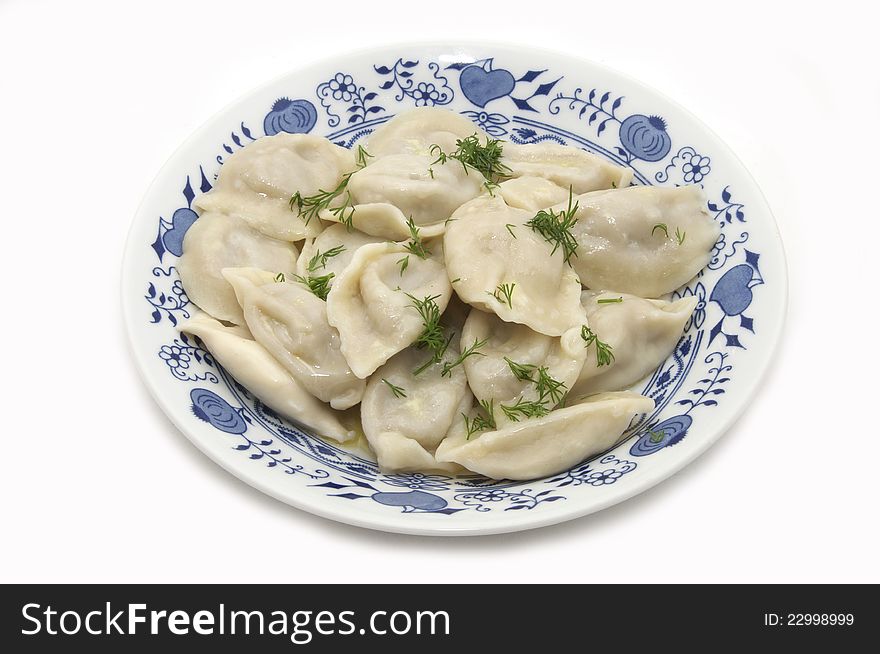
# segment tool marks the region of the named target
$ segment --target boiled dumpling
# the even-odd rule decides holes
[[[459,206],[481,194],[485,180],[481,173],[470,167],[466,169],[455,161],[432,165],[433,157],[413,154],[396,154],[379,158],[353,174],[348,185],[354,210],[351,218],[353,227],[371,234],[396,240],[403,240],[410,235],[405,219],[410,218],[418,227],[425,228],[424,237],[441,233],[444,223]],[[320,214],[324,220],[339,220],[328,209]]]
[[[444,234],[444,251],[449,278],[455,281],[454,288],[461,299],[479,309],[493,312],[505,321],[523,324],[546,335],[559,336],[575,325],[583,323],[583,310],[580,304],[581,287],[577,275],[564,261],[561,248],[552,254],[552,247],[542,236],[524,224],[535,215],[527,211],[510,207],[500,198],[486,195],[473,200],[456,211]]]
[[[595,342],[588,346],[587,360],[572,391],[572,398],[599,392],[622,390],[642,379],[664,361],[674,349],[697,302],[695,297],[686,297],[673,301],[643,299],[629,294],[584,291],[582,301],[586,310],[590,328],[599,340],[611,346],[613,358],[608,364],[599,367]],[[607,302],[621,297],[621,302]]]
[[[413,109],[399,114],[377,129],[367,138],[366,149],[373,157],[381,157],[394,154],[417,154],[430,155],[431,145],[437,145],[447,154],[455,151],[457,141],[475,134],[484,139],[488,137],[468,118],[450,111],[432,107],[422,107]]]
[[[457,463],[472,471],[497,479],[529,480],[559,473],[596,454],[603,452],[617,443],[635,415],[650,411],[654,406],[654,401],[633,392],[595,394],[580,403],[553,411],[545,416],[510,424],[496,431],[476,432],[468,440],[463,418],[441,443],[435,454],[436,461]]]
[[[362,423],[367,440],[376,454],[380,468],[385,472],[415,471],[429,469],[451,469],[450,464],[438,464],[434,459],[433,453],[452,425],[473,404],[473,397],[467,385],[467,379],[461,365],[451,368],[447,377],[442,376],[443,363],[434,363],[416,375],[412,372],[423,365],[431,356],[423,350],[410,347],[397,354],[375,372],[368,381],[361,408]],[[446,351],[446,359],[453,360],[460,355],[453,342]]]
[[[321,436],[340,442],[345,442],[356,438],[356,433],[341,422],[339,415],[303,388],[260,344],[253,340],[246,327],[226,326],[204,313],[198,313],[178,327],[181,331],[198,336],[219,364],[242,385],[267,406],[284,418],[314,430]]]
[[[236,269],[224,269],[223,274],[232,285],[243,310],[246,322],[255,339],[305,388],[319,399],[330,404],[334,409],[346,409],[361,401],[366,383],[353,374],[341,352],[339,334],[327,321],[326,303],[314,294],[303,283],[292,281],[276,282],[271,273],[254,269],[240,268]]]
[[[580,326],[572,327],[560,337],[553,337],[538,333],[523,325],[503,322],[496,315],[472,309],[464,326],[461,338],[461,349],[466,349],[476,343],[483,343],[475,355],[469,356],[463,363],[470,387],[478,401],[493,403],[497,410],[495,418],[499,426],[512,421],[521,420],[523,416],[513,411],[510,418],[504,408],[514,407],[520,402],[541,402],[548,411],[561,402],[576,381],[586,358],[584,343],[580,336]]]
[[[297,273],[302,277],[331,275],[335,277],[328,282],[332,286],[333,281],[351,261],[359,248],[364,245],[383,242],[383,239],[365,234],[357,230],[349,230],[345,226],[337,224],[329,226],[314,239],[306,239],[297,262]],[[309,270],[310,263],[313,269]]]
[[[523,144],[504,143],[502,161],[510,170],[510,176],[515,177],[531,176],[544,178],[567,190],[571,188],[574,194],[579,194],[597,190],[628,187],[633,177],[632,169],[618,166],[575,147],[551,143]]]
[[[183,253],[177,265],[181,281],[189,298],[203,310],[218,319],[243,325],[243,315],[232,288],[222,275],[221,270],[228,267],[250,266],[291,275],[296,269],[297,249],[293,244],[268,237],[256,230],[239,218],[216,213],[203,213],[188,230],[183,241]]]
[[[402,245],[395,243],[379,243],[362,246],[336,280],[327,298],[327,316],[330,324],[338,330],[341,341],[341,350],[355,375],[365,379],[391,357],[414,342],[423,330],[423,321],[413,303],[431,298],[442,314],[452,293],[450,282],[437,252],[423,259],[411,253]],[[405,270],[401,263],[405,258],[407,262]]]
[[[551,181],[541,177],[526,176],[503,181],[499,187],[501,195],[509,206],[534,212],[547,208],[567,200],[569,196],[569,189],[559,186]]]
[[[721,228],[707,213],[704,193],[698,185],[673,188],[651,187],[632,187],[620,190],[598,192],[577,196],[577,221],[572,232],[578,243],[577,257],[572,257],[571,262],[584,285],[592,289],[610,289],[649,298],[655,298],[672,291],[688,282],[707,264]]]
[[[238,216],[263,233],[282,240],[296,241],[318,233],[322,226],[313,219],[307,225],[289,205],[291,197],[298,192],[305,197],[313,194],[320,190],[331,191],[340,184],[343,174],[355,169],[353,152],[334,144],[325,138],[312,135],[280,133],[276,135],[261,138],[229,156],[221,169],[215,188],[210,192],[197,198],[195,204],[205,211],[217,211]]]

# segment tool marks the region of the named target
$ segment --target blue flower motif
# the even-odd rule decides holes
[[[617,481],[624,473],[613,468],[606,468],[608,469],[593,472],[584,478],[584,482],[593,486],[609,485]]]
[[[158,355],[170,368],[175,368],[186,369],[189,367],[190,355],[178,346],[163,345]]]
[[[682,170],[684,174],[684,181],[688,183],[700,183],[706,175],[708,175],[711,169],[709,165],[710,161],[709,157],[702,156],[698,154],[694,154],[682,165]]]
[[[482,503],[503,501],[508,496],[508,492],[498,489],[487,489],[475,493],[471,495],[472,499]]]
[[[195,416],[201,420],[210,424],[221,431],[232,434],[243,434],[247,429],[246,423],[239,413],[225,400],[215,393],[206,389],[196,388],[191,391],[192,410]]]
[[[342,100],[346,102],[350,101],[356,92],[356,88],[353,83],[353,79],[351,75],[340,73],[335,75],[328,83],[332,96],[335,100]]]
[[[636,157],[649,162],[659,161],[667,155],[671,148],[671,138],[667,132],[666,124],[664,120],[658,116],[646,116],[638,114],[634,114],[622,122],[619,131],[619,137],[624,148]]]
[[[412,92],[412,97],[414,98],[416,107],[427,106],[434,106],[441,96],[433,83],[420,82]]]
[[[661,388],[669,384],[672,378],[671,373],[671,369],[666,369],[668,370],[663,371],[657,379],[656,384],[659,388]]]
[[[417,473],[387,475],[384,480],[390,485],[408,488],[415,490],[426,490],[441,491],[445,490],[448,486],[449,477],[438,475],[433,475],[416,472]]]
[[[503,115],[498,113],[489,113],[485,111],[464,111],[463,114],[467,116],[482,129],[487,133],[493,136],[502,136],[507,134],[507,130],[501,126],[509,123],[511,121]],[[523,128],[516,131],[528,131]],[[535,132],[529,129],[533,137]]]
[[[282,132],[294,134],[301,133],[307,133],[315,126],[317,119],[317,111],[315,107],[310,101],[303,99],[291,100],[283,96],[274,103],[271,110],[264,119],[264,131],[267,136],[272,136]]]

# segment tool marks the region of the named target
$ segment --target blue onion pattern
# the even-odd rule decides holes
[[[282,132],[294,134],[310,132],[317,122],[317,111],[315,107],[310,101],[303,99],[291,100],[283,96],[274,103],[271,110],[264,119],[264,131],[267,136],[272,136]],[[348,96],[352,97],[349,91]]]
[[[247,428],[245,421],[237,411],[225,400],[212,391],[206,389],[196,388],[191,391],[190,396],[192,403],[192,410],[195,416],[201,420],[210,424],[221,431],[232,434],[243,434]]]
[[[634,456],[645,456],[653,453],[665,447],[675,445],[683,439],[692,423],[692,418],[688,415],[680,415],[668,419],[660,423],[653,428],[646,431],[630,449],[630,454]]]
[[[621,123],[619,131],[619,137],[624,148],[637,158],[650,162],[660,161],[668,154],[671,148],[671,139],[666,129],[665,121],[657,115],[649,117],[639,114],[635,114],[630,116]]]

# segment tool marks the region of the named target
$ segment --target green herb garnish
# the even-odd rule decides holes
[[[420,236],[420,230],[415,224],[412,218],[407,218],[406,223],[411,235],[410,239],[404,246],[408,251],[422,259],[424,259],[431,254],[430,251],[426,249]]]
[[[328,209],[334,217],[347,226],[350,231],[353,227],[352,223],[354,210],[351,204],[351,195],[347,189],[352,173],[348,173],[343,176],[337,187],[330,191],[320,189],[313,195],[303,197],[298,191],[292,195],[288,203],[291,211],[296,210],[306,225],[322,211]],[[330,204],[344,193],[346,198],[341,205],[332,208]]]
[[[668,239],[668,235],[669,237],[668,230],[668,226],[664,223],[658,223],[653,226],[651,234],[653,236],[656,230],[661,230]]]
[[[496,429],[496,424],[494,414],[494,400],[481,400],[480,404],[486,415],[478,413],[471,421],[466,414],[462,414],[467,432],[466,440],[469,440],[472,435],[480,431],[484,431],[488,429]]]
[[[648,430],[647,435],[649,436],[649,440],[653,443],[658,443],[664,438],[665,434],[664,430],[658,431]]]
[[[542,236],[547,242],[553,244],[551,255],[561,248],[563,252],[564,261],[570,265],[571,256],[577,256],[577,251],[578,244],[572,233],[572,229],[579,220],[574,216],[579,206],[577,201],[573,203],[573,195],[571,187],[567,209],[558,213],[551,209],[542,210],[525,224]]]
[[[544,402],[526,400],[521,397],[516,404],[510,406],[502,404],[500,406],[503,412],[508,419],[514,422],[518,422],[522,418],[541,417],[547,415],[550,411]]]
[[[325,275],[317,276],[310,275],[306,277],[295,275],[296,280],[307,286],[310,291],[319,298],[326,301],[328,295],[330,291],[330,282],[336,276],[332,272]]]
[[[409,261],[409,254],[400,259],[396,262],[400,267],[400,275],[402,276],[408,267]]]
[[[677,227],[675,231],[675,235],[676,239],[677,240],[679,245],[682,245],[684,241],[686,236],[686,232],[683,232]]]
[[[454,362],[445,361],[441,372],[441,376],[451,376],[451,370],[463,363],[468,357],[476,355],[479,356],[485,356],[483,353],[476,351],[485,345],[489,339],[487,338],[481,341],[475,340],[473,344],[464,350]]]
[[[446,164],[449,159],[454,159],[460,162],[466,172],[469,168],[473,168],[482,174],[489,183],[496,184],[502,178],[508,176],[512,171],[501,162],[503,148],[501,140],[486,139],[485,144],[480,143],[479,137],[475,134],[463,139],[457,139],[456,144],[456,151],[446,154],[438,144],[431,145],[430,153],[437,157],[431,164]]]
[[[406,398],[407,396],[404,388],[395,385],[384,378],[382,378],[381,381],[388,386],[394,396],[398,398]]]
[[[502,283],[497,286],[494,292],[487,292],[495,298],[499,303],[506,304],[512,309],[512,296],[516,283]]]
[[[517,238],[513,230],[513,228],[517,225],[511,224],[506,224],[505,226],[507,230],[511,235],[515,240]]]
[[[280,272],[275,275],[274,280],[275,282],[282,283],[286,281],[286,277],[285,274]]]
[[[361,145],[358,145],[356,153],[356,162],[359,168],[365,168],[367,165],[367,158],[373,158],[373,155],[369,154]]]
[[[311,258],[307,267],[309,272],[314,272],[319,268],[326,268],[327,260],[340,254],[345,250],[345,246],[340,245],[330,249],[323,253],[319,250],[316,250],[316,254]]]
[[[623,297],[618,297],[616,298],[608,298],[598,299],[596,304],[614,304],[623,302]]]
[[[554,406],[563,400],[565,395],[566,384],[550,376],[547,366],[537,366],[533,364],[525,364],[516,362],[504,356],[504,359],[511,371],[518,380],[531,382],[535,385],[535,389],[539,396],[538,402],[546,405],[548,401]]]
[[[606,365],[610,365],[614,359],[613,348],[608,344],[599,340],[597,335],[586,325],[582,325],[581,337],[585,342],[585,349],[594,343],[596,347],[597,363],[597,367],[602,367]]]
[[[414,342],[415,346],[420,349],[428,349],[431,353],[431,358],[424,364],[415,370],[413,374],[417,375],[432,365],[441,361],[453,336],[445,337],[443,328],[440,324],[441,311],[435,301],[439,296],[427,296],[420,300],[408,293],[407,295],[412,301],[411,306],[417,310],[423,322],[423,330]]]

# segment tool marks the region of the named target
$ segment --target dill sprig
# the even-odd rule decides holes
[[[676,239],[679,245],[682,245],[684,241],[686,236],[686,232],[680,231],[681,230],[677,227],[676,227],[675,234]]]
[[[572,256],[576,257],[578,244],[571,231],[578,221],[575,215],[579,206],[578,202],[573,203],[573,193],[570,187],[567,209],[558,213],[551,209],[542,210],[525,224],[539,234],[549,243],[553,244],[551,255],[562,247],[564,261],[570,265],[570,260]]]
[[[391,382],[382,377],[381,382],[387,385],[391,391],[394,396],[398,398],[406,398],[407,396],[404,388],[395,385]]]
[[[665,223],[658,223],[653,226],[651,233],[652,237],[656,230],[661,230],[667,238],[669,237],[668,228]]]
[[[507,304],[512,310],[512,296],[516,283],[502,283],[497,286],[494,292],[488,293],[491,295],[499,302],[503,304]]]
[[[522,397],[515,404],[510,406],[502,404],[500,406],[502,411],[508,419],[514,422],[518,422],[522,418],[541,417],[547,415],[550,411],[545,402],[526,400]]]
[[[446,337],[440,322],[441,312],[435,300],[441,296],[427,296],[423,299],[419,299],[407,293],[411,301],[411,306],[417,310],[423,322],[423,330],[414,342],[415,346],[420,349],[427,349],[431,352],[431,356],[425,364],[414,370],[413,374],[417,375],[432,365],[441,361],[451,341],[453,334]]]
[[[616,298],[608,298],[598,299],[596,304],[614,304],[623,302],[623,297],[618,297]]]
[[[517,225],[511,224],[506,224],[505,226],[507,230],[515,240],[517,237],[513,230],[513,228]]]
[[[441,372],[441,376],[450,376],[453,369],[464,362],[468,358],[471,356],[485,356],[483,353],[476,351],[485,345],[489,340],[487,337],[486,339],[479,341],[475,339],[474,343],[463,351],[456,360],[451,362],[449,361],[444,362]]]
[[[485,144],[481,143],[476,133],[466,138],[456,140],[456,150],[451,153],[445,153],[439,145],[435,144],[431,146],[430,153],[437,157],[431,165],[438,164],[445,165],[449,159],[454,159],[460,162],[466,172],[471,167],[481,173],[489,183],[486,188],[491,191],[496,187],[499,180],[510,175],[511,171],[501,160],[503,150],[502,141],[487,138]],[[429,169],[432,175],[433,171]]]
[[[274,280],[274,281],[278,283],[282,283],[286,281],[286,277],[284,273],[280,272],[275,275]]]
[[[594,343],[596,347],[597,367],[602,367],[606,365],[610,365],[614,360],[613,349],[611,345],[601,341],[598,337],[587,325],[583,325],[581,331],[581,337],[585,342],[585,349]]]
[[[400,275],[402,276],[408,267],[409,263],[409,255],[406,255],[400,259],[396,262],[400,267]]]
[[[485,415],[478,412],[473,419],[469,419],[467,415],[462,413],[464,419],[467,432],[466,440],[469,440],[472,435],[480,431],[484,431],[488,429],[497,429],[494,414],[494,400],[481,400],[480,404]]]
[[[646,434],[649,436],[650,442],[655,443],[660,442],[665,436],[665,430],[656,431],[649,429]]]
[[[367,152],[364,147],[358,144],[355,159],[356,159],[356,163],[360,169],[367,167],[367,158],[373,158],[373,155]]]
[[[306,286],[312,293],[321,299],[326,301],[328,295],[330,291],[330,282],[336,275],[331,272],[327,274],[319,276],[310,275],[306,277],[295,275],[295,279]]]
[[[422,259],[424,259],[432,253],[425,247],[420,236],[420,230],[415,224],[411,217],[405,221],[410,232],[410,239],[404,246],[408,251]],[[405,266],[401,272],[401,275],[404,269],[405,271]]]
[[[323,253],[319,250],[316,250],[316,253],[310,260],[307,267],[310,273],[318,270],[318,268],[326,268],[327,260],[340,254],[345,250],[345,246],[340,245],[330,249]]]
[[[351,196],[347,188],[348,184],[353,173],[346,173],[342,178],[338,185],[330,191],[319,189],[314,195],[304,196],[298,191],[292,195],[289,201],[289,206],[292,211],[296,210],[306,225],[322,211],[328,208],[334,217],[351,229],[354,210],[351,204]],[[344,193],[345,199],[342,205],[331,208],[330,204]]]
[[[544,404],[550,403],[553,407],[562,401],[567,391],[567,387],[565,383],[554,378],[550,375],[547,367],[515,362],[507,357],[503,358],[516,378],[521,381],[527,381],[535,385],[535,389],[539,396],[538,402]]]

